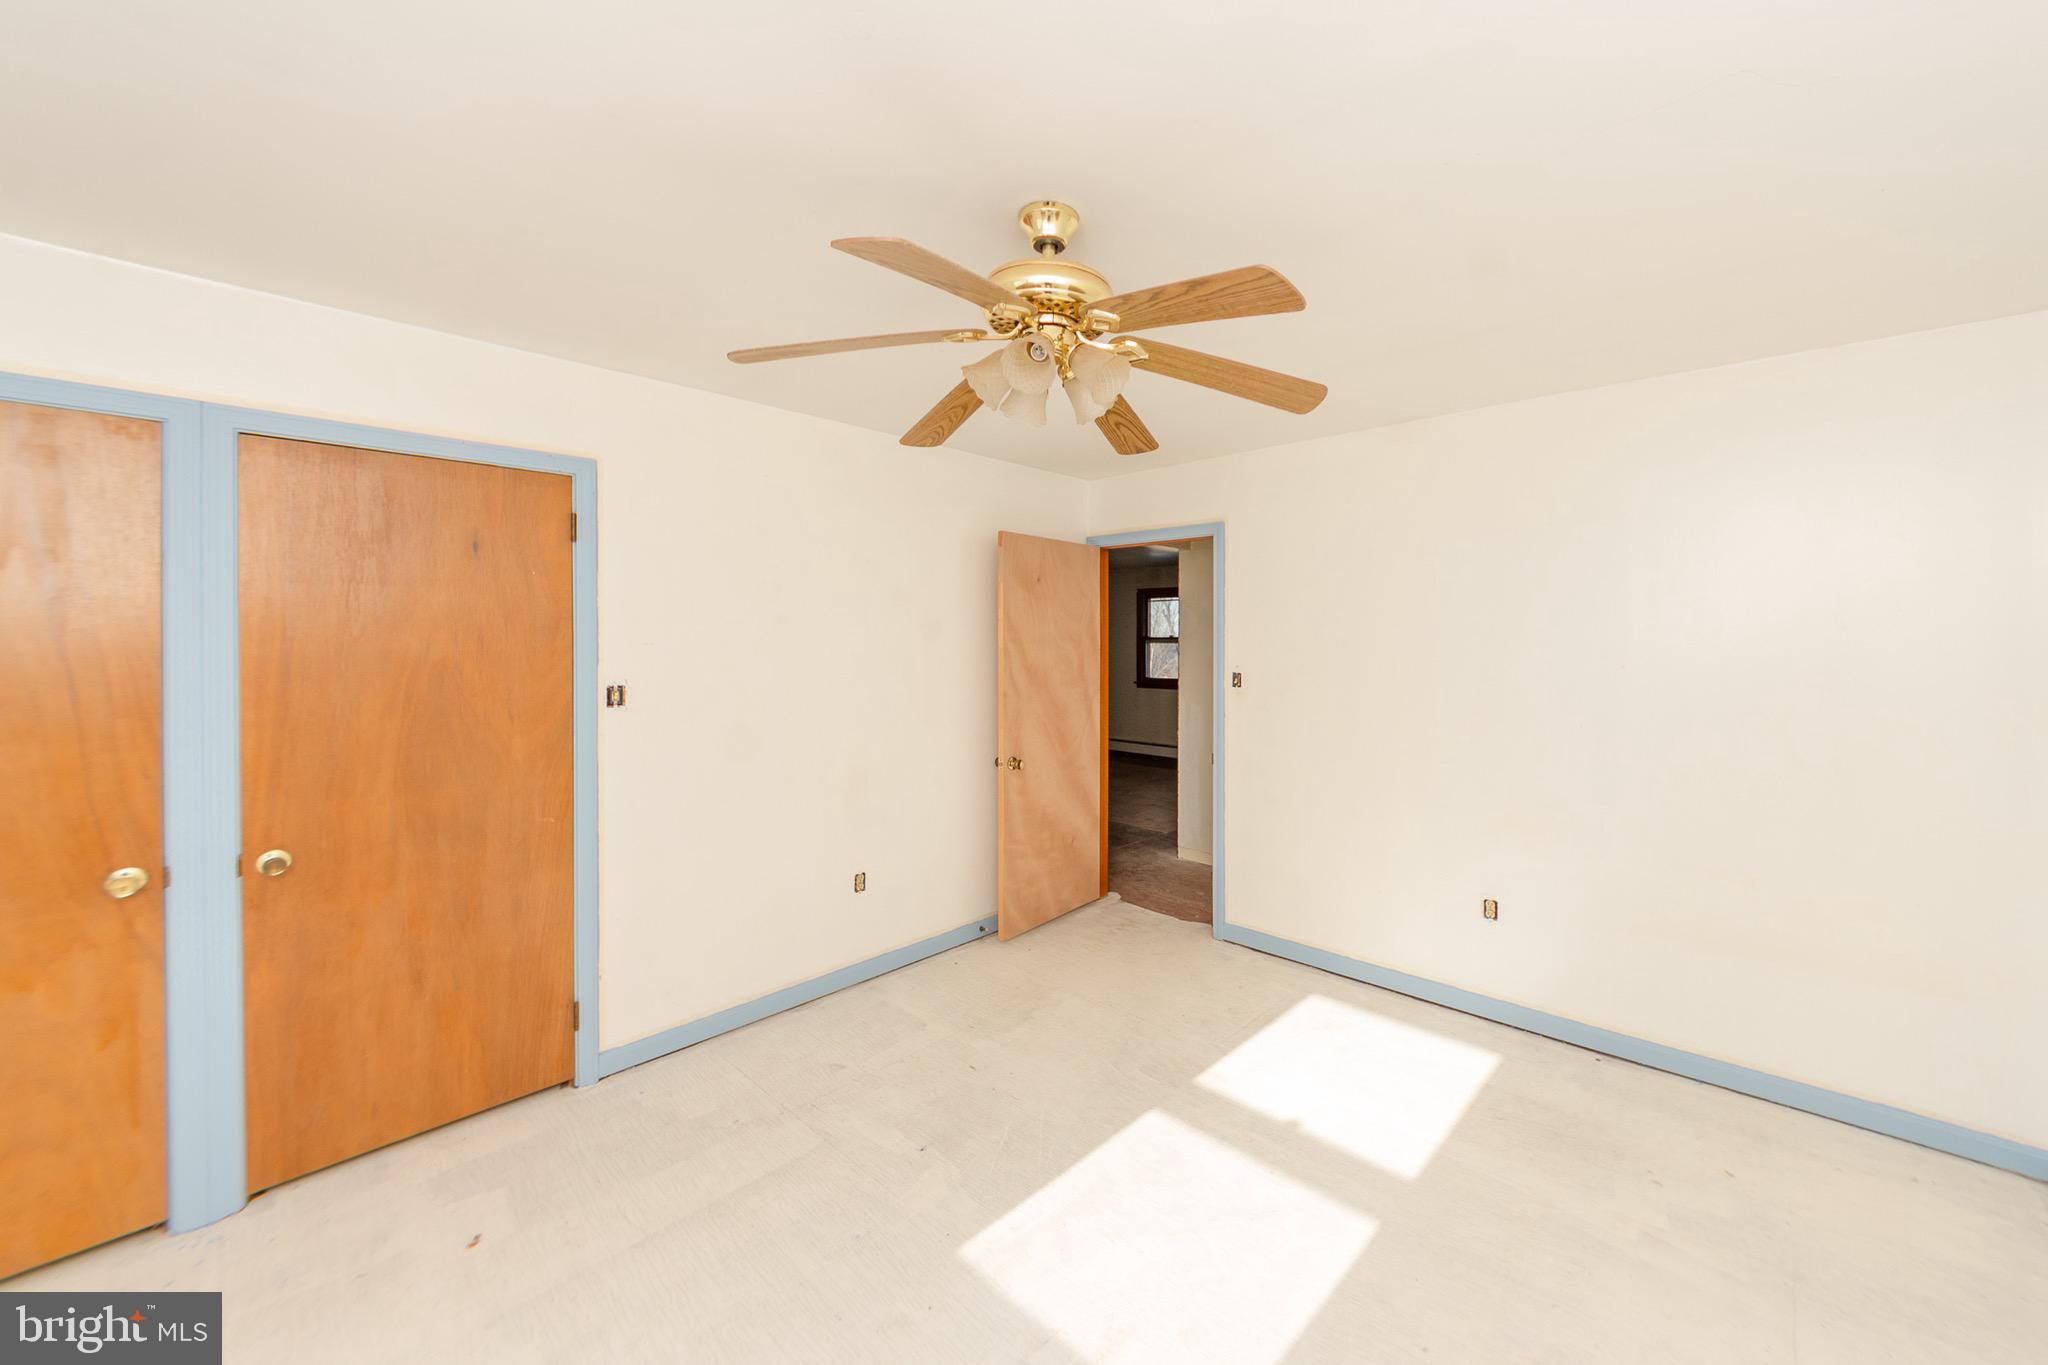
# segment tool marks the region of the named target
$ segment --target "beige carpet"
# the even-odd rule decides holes
[[[2040,1365],[2048,1323],[2048,1187],[2016,1176],[1400,997],[1215,940],[1202,928],[1112,902],[1087,907],[1006,944],[985,939],[580,1090],[547,1091],[277,1188],[236,1216],[181,1238],[146,1232],[14,1281],[9,1290],[224,1289],[229,1361],[756,1362],[1158,1362],[1620,1365]]]

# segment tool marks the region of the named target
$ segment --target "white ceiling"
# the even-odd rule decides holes
[[[964,449],[1091,477],[1636,377],[2048,307],[2048,7],[2035,0],[1898,4],[1877,0],[1588,0],[1584,3],[1041,3],[1000,6],[877,0],[854,4],[373,0],[319,6],[224,0],[145,6],[9,0],[0,14],[0,230],[691,385],[898,434],[950,387],[971,351],[939,345],[737,368],[729,347],[977,322],[960,300],[826,248],[836,235],[902,235],[980,270],[1023,254],[1013,211],[1035,196],[1069,199],[1085,218],[1071,253],[1126,289],[1255,262],[1277,267],[1307,294],[1306,313],[1169,329],[1172,341],[1327,381],[1331,398],[1303,418],[1141,373],[1129,393],[1164,448],[1134,460],[1113,455],[1093,427],[1023,428],[984,411],[953,438]]]

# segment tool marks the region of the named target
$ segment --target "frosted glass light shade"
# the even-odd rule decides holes
[[[1003,415],[1029,426],[1043,426],[1046,420],[1047,392],[1027,392],[1014,389],[1000,410]]]
[[[999,349],[978,361],[962,367],[963,376],[984,405],[998,410],[1002,402],[1010,394],[1011,386],[1002,369],[1003,354]]]
[[[1130,362],[1123,357],[1100,347],[1081,345],[1075,347],[1068,360],[1070,376],[1065,383],[1066,392],[1074,409],[1077,423],[1085,424],[1102,416],[1113,405],[1128,380],[1131,369]]]
[[[1046,397],[1055,377],[1052,345],[1046,338],[1031,332],[972,365],[961,367],[966,381],[986,406],[1026,425],[1041,426],[1045,420]]]

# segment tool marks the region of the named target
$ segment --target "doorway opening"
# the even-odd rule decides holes
[[[1205,538],[1113,547],[1105,552],[1107,741],[1106,781],[1107,887],[1132,905],[1205,925],[1212,921],[1214,636],[1213,541]]]

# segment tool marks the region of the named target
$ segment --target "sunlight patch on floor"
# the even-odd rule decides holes
[[[1270,1365],[1286,1353],[1342,1279],[1377,1229],[1375,1222],[1158,1110],[1146,1113],[967,1243],[959,1254],[1008,1298],[1085,1359],[1111,1361],[1229,1360],[1240,1365]]]
[[[1197,1079],[1201,1086],[1278,1121],[1288,1123],[1346,1153],[1409,1180],[1421,1173],[1499,1064],[1498,1055],[1319,995],[1310,995],[1214,1064]]]

